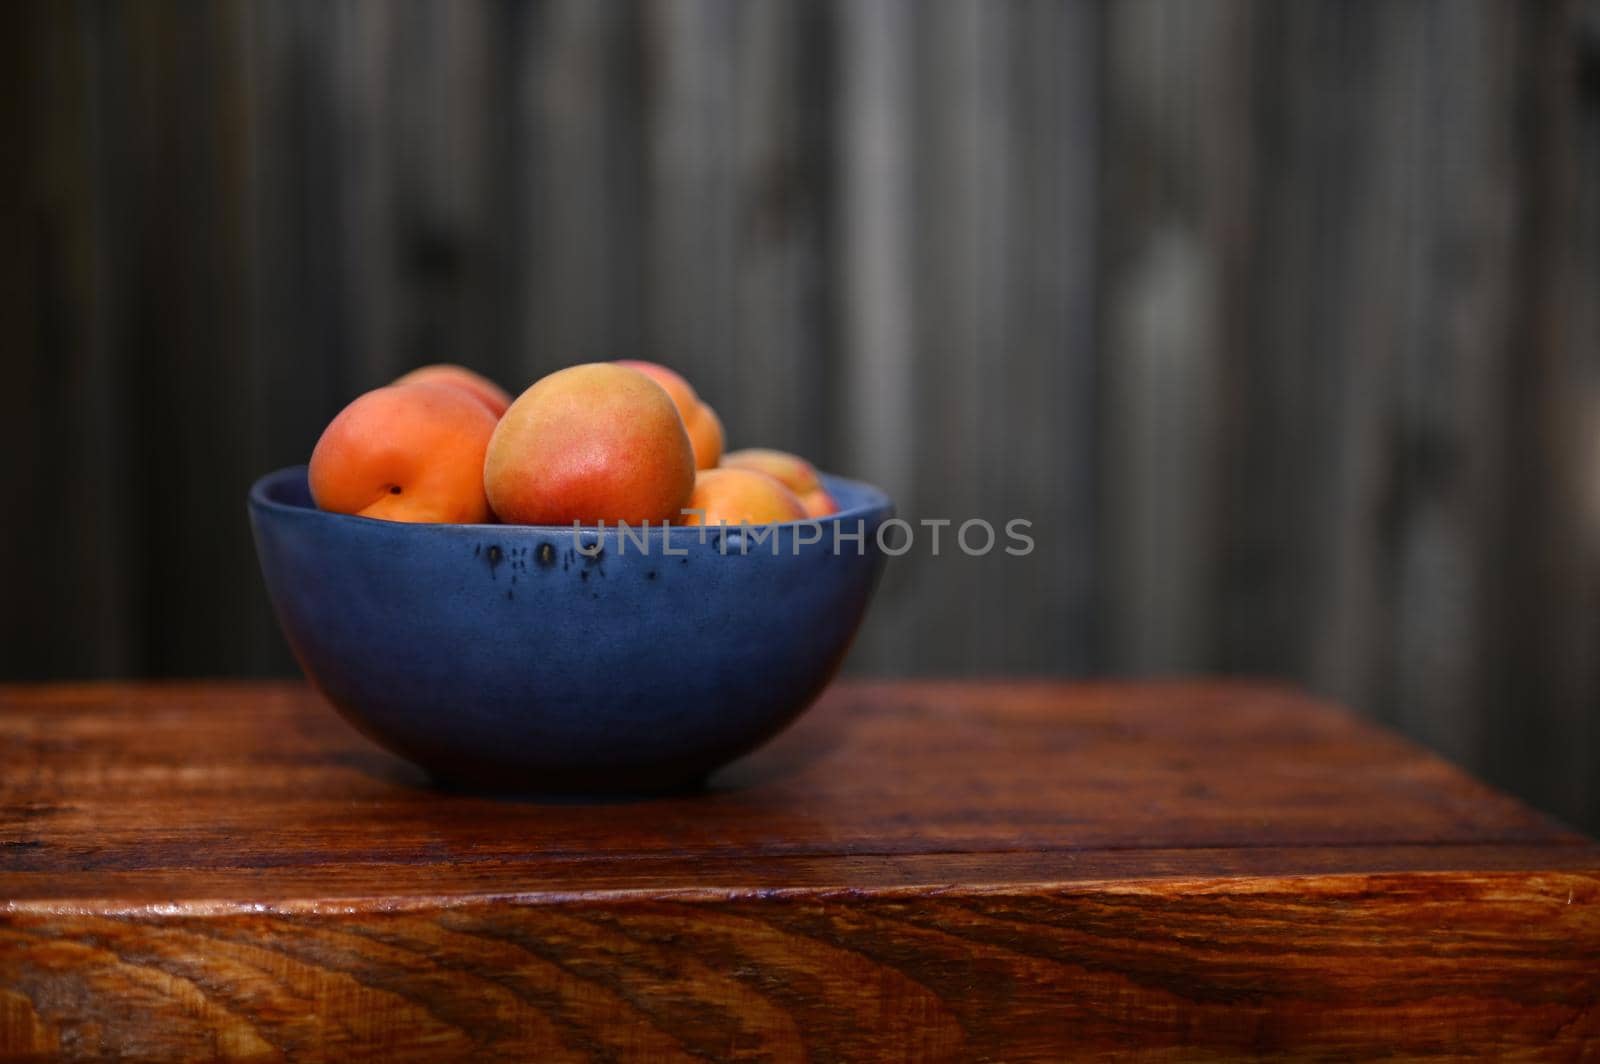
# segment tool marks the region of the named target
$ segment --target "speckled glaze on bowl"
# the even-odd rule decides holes
[[[692,786],[714,769],[768,740],[807,707],[834,676],[864,615],[884,560],[876,541],[877,527],[893,513],[891,501],[875,487],[835,477],[824,477],[842,512],[821,522],[821,540],[803,523],[771,526],[777,544],[747,542],[741,555],[738,534],[686,528],[651,529],[642,548],[635,535],[556,527],[401,524],[318,511],[311,503],[304,466],[268,474],[251,487],[248,506],[265,583],[288,641],[309,679],[347,719],[371,738],[451,784],[507,791],[590,793],[636,792]]]

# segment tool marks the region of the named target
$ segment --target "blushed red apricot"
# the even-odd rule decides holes
[[[513,402],[493,432],[482,469],[482,482],[493,511],[506,523],[551,525],[614,523],[665,522],[677,517],[694,486],[694,454],[683,421],[667,391],[645,374],[613,362],[573,366],[540,379]]]
[[[628,367],[644,374],[662,386],[672,399],[680,414],[694,449],[697,470],[717,467],[725,445],[724,431],[720,419],[709,405],[699,398],[695,390],[684,377],[666,366],[641,360],[619,360],[616,364]]]
[[[766,448],[749,448],[725,454],[721,461],[722,467],[751,469],[766,473],[784,483],[800,500],[809,517],[824,517],[838,512],[836,502],[826,490],[814,466],[804,459],[790,453]]]
[[[419,367],[398,378],[394,383],[430,382],[447,384],[461,388],[478,398],[490,411],[497,420],[511,404],[511,396],[497,384],[485,377],[457,364],[441,363]]]
[[[718,468],[697,473],[694,489],[684,509],[690,512],[681,517],[679,523],[689,526],[716,525],[763,524],[801,520],[807,516],[798,498],[778,480],[764,473],[748,469]]]

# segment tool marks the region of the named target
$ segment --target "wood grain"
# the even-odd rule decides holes
[[[1052,1060],[1126,1053],[1224,1059],[1258,1051],[1314,1058],[1486,1054],[1573,1060],[1600,1047],[1600,847],[1352,715],[1277,686],[1222,683],[840,684],[785,737],[719,775],[705,794],[631,801],[537,802],[429,790],[415,770],[365,743],[298,684],[92,685],[0,688],[0,1059],[71,1058],[288,1060],[841,1059]]]

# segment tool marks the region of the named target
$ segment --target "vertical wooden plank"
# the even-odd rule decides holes
[[[1350,409],[1339,400],[1350,328],[1339,306],[1345,290],[1334,287],[1348,260],[1350,203],[1366,193],[1348,169],[1360,165],[1361,76],[1374,52],[1369,9],[1350,10],[1346,19],[1328,7],[1259,5],[1251,10],[1260,88],[1255,96],[1258,170],[1254,239],[1239,284],[1248,297],[1230,302],[1243,321],[1227,325],[1230,335],[1244,341],[1229,351],[1224,385],[1234,396],[1225,431],[1221,511],[1227,515],[1218,549],[1216,659],[1224,668],[1306,676],[1320,596],[1332,579],[1313,515],[1338,475],[1327,446],[1340,438],[1337,418]],[[1357,410],[1349,439],[1365,446],[1360,430],[1369,408]],[[1357,357],[1371,363],[1386,353],[1358,350]]]
[[[1103,159],[1102,155],[1104,8],[1081,0],[1030,0],[1015,6],[1009,31],[1010,167],[997,194],[1007,205],[1002,255],[1013,264],[998,306],[1004,327],[998,353],[978,352],[986,384],[978,447],[986,459],[975,509],[1001,530],[1000,552],[986,559],[985,591],[991,614],[975,647],[974,669],[1079,673],[1102,668],[1099,582],[1101,551],[1096,510],[1100,458],[1098,277]],[[1037,548],[1024,558],[1006,555],[1005,521],[1028,519]]]
[[[1255,152],[1249,95],[1255,82],[1250,34],[1253,8],[1245,3],[1196,4],[1161,0],[1115,5],[1108,12],[1106,186],[1109,225],[1105,243],[1104,491],[1102,524],[1106,565],[1107,664],[1114,670],[1138,673],[1205,669],[1212,664],[1218,622],[1214,565],[1225,515],[1218,504],[1225,471],[1226,366],[1243,330],[1238,296],[1249,251],[1249,213]]]
[[[507,294],[521,310],[518,348],[510,354],[508,386],[520,389],[548,371],[577,362],[652,355],[641,349],[643,254],[643,148],[641,123],[642,25],[634,3],[558,0],[537,8],[514,8],[513,196],[519,225],[508,268],[519,287]]]
[[[823,213],[829,201],[825,151],[825,124],[831,116],[831,60],[825,8],[782,0],[757,0],[739,5],[731,42],[733,133],[728,164],[732,169],[733,287],[723,296],[734,303],[730,354],[696,383],[722,414],[731,447],[772,446],[801,453],[828,469],[834,457],[828,448],[830,381],[839,366],[825,348],[822,327]]]
[[[249,68],[252,108],[250,135],[252,222],[251,294],[256,434],[261,471],[306,460],[319,431],[341,406],[378,375],[358,369],[352,351],[369,345],[358,322],[365,320],[365,283],[352,291],[345,262],[349,242],[360,242],[369,264],[364,276],[377,276],[387,248],[380,231],[352,224],[346,205],[378,200],[379,189],[343,190],[351,168],[345,155],[365,151],[378,136],[369,113],[352,105],[339,79],[355,77],[337,51],[334,16],[350,18],[350,4],[337,8],[294,2],[249,7]],[[365,27],[368,40],[383,40],[384,25]]]
[[[1097,174],[1098,11],[1085,5],[937,5],[919,8],[913,39],[909,247],[870,262],[894,286],[899,253],[911,260],[911,359],[869,365],[914,398],[913,447],[890,443],[882,467],[909,478],[909,490],[897,484],[903,514],[919,526],[912,550],[892,563],[879,603],[883,617],[867,646],[875,667],[948,671],[1000,668],[1074,670],[1086,667],[1092,653],[1094,399],[1090,278],[1095,257],[1094,202]],[[973,519],[987,521],[997,532],[996,545],[983,556],[970,557],[959,547],[958,528]],[[1005,525],[1012,517],[1032,520],[1035,551],[1023,559],[1006,554]],[[901,400],[854,383],[860,418],[881,401],[892,414]],[[952,522],[938,531],[938,555],[926,520]]]
[[[1395,610],[1392,643],[1380,665],[1391,672],[1384,715],[1434,747],[1473,766],[1482,763],[1486,715],[1501,711],[1491,695],[1502,666],[1498,655],[1483,653],[1499,623],[1492,575],[1499,561],[1491,531],[1503,513],[1506,439],[1500,404],[1517,355],[1510,329],[1514,175],[1515,81],[1512,14],[1499,4],[1440,4],[1417,10],[1417,20],[1382,33],[1390,43],[1384,92],[1370,121],[1384,134],[1387,197],[1396,216],[1374,220],[1368,242],[1382,248],[1385,233],[1406,232],[1405,276],[1368,294],[1373,303],[1399,303],[1403,317],[1400,366],[1394,381],[1393,483],[1372,523],[1373,535],[1393,556],[1368,579],[1391,590]],[[1331,688],[1343,663],[1325,659],[1320,670]]]
[[[1001,195],[1012,137],[1004,73],[1009,62],[1008,8],[940,2],[920,9],[915,28],[913,133],[917,152],[913,183],[914,223],[912,232],[917,316],[913,334],[916,354],[911,385],[916,404],[914,487],[903,513],[915,524],[926,518],[960,522],[976,516],[983,459],[980,431],[986,372],[1002,372],[1006,355],[1000,310],[1008,263],[1002,253],[1007,204]],[[894,665],[900,668],[971,671],[980,628],[1003,617],[985,609],[985,569],[1004,564],[1005,555],[987,565],[965,558],[954,548],[952,530],[946,528],[936,557],[929,532],[891,567],[905,590]]]
[[[915,144],[913,127],[915,14],[911,3],[898,0],[842,1],[832,13],[838,68],[838,104],[832,133],[837,212],[830,248],[838,368],[829,402],[835,410],[835,468],[883,487],[895,498],[901,514],[917,512],[920,502],[915,493],[917,426],[914,321]],[[851,660],[860,670],[905,670],[916,648],[916,619],[912,611],[913,569],[900,558],[889,565]]]
[[[1455,757],[1471,760],[1479,744],[1485,663],[1475,651],[1477,631],[1493,608],[1480,575],[1486,546],[1476,531],[1499,503],[1494,487],[1500,442],[1488,406],[1503,368],[1498,338],[1504,329],[1504,211],[1496,201],[1499,116],[1474,85],[1497,85],[1496,57],[1475,43],[1495,40],[1493,29],[1473,31],[1483,5],[1395,6],[1350,10],[1332,3],[1279,10],[1262,26],[1261,49],[1279,64],[1285,86],[1262,123],[1266,207],[1256,269],[1257,331],[1237,379],[1260,382],[1260,404],[1251,408],[1240,465],[1256,474],[1254,455],[1277,446],[1287,457],[1243,485],[1238,502],[1258,530],[1276,526],[1284,544],[1270,552],[1271,617],[1285,618],[1287,640],[1251,643],[1249,598],[1233,597],[1234,626],[1222,653],[1234,665],[1274,660],[1318,688],[1375,712]]]
[[[0,580],[7,606],[0,614],[0,677],[11,679],[124,673],[133,668],[128,571],[105,536],[126,522],[128,500],[116,461],[120,452],[120,413],[106,384],[112,368],[104,330],[107,305],[101,235],[103,201],[96,181],[96,107],[90,13],[78,5],[26,3],[8,9],[3,44],[10,87],[0,108],[16,154],[7,170],[7,240],[0,256],[0,315],[8,324],[7,386],[0,390],[0,496],[7,500],[0,524]]]
[[[1453,755],[1471,760],[1478,749],[1487,665],[1476,648],[1494,602],[1480,574],[1491,560],[1482,531],[1499,506],[1495,393],[1504,372],[1506,209],[1503,187],[1505,62],[1490,5],[1349,7],[1305,4],[1253,10],[1255,53],[1259,57],[1252,180],[1259,192],[1245,269],[1226,273],[1223,387],[1237,397],[1227,413],[1216,577],[1215,661],[1223,667],[1285,672],[1385,716]]]
[[[491,145],[501,126],[495,117],[509,110],[509,103],[497,95],[496,10],[482,0],[447,4],[415,0],[390,7],[395,26],[393,49],[381,69],[389,100],[382,115],[391,149],[379,179],[393,185],[395,298],[392,346],[373,353],[384,362],[384,380],[394,371],[425,363],[451,361],[492,372],[500,325],[495,281],[502,262],[503,204],[496,199]]]
[[[1550,705],[1503,629],[1509,593],[1498,578],[1516,541],[1494,531],[1533,512],[1508,493],[1509,483],[1550,483],[1549,463],[1507,467],[1517,425],[1505,416],[1504,397],[1526,371],[1526,330],[1518,325],[1513,204],[1550,198],[1521,190],[1510,161],[1519,156],[1515,133],[1526,117],[1515,101],[1517,19],[1501,4],[1443,4],[1356,9],[1297,5],[1264,24],[1262,51],[1287,63],[1286,86],[1263,121],[1265,207],[1257,265],[1258,328],[1238,379],[1253,382],[1240,466],[1251,473],[1235,499],[1247,535],[1276,530],[1277,542],[1254,574],[1235,567],[1225,585],[1231,626],[1221,654],[1227,664],[1275,663],[1333,694],[1370,709],[1479,771],[1501,763],[1523,792],[1555,763],[1549,756],[1516,762],[1502,732],[1510,701]],[[1570,517],[1553,512],[1547,527],[1571,528]],[[1265,611],[1247,588],[1270,587]],[[1250,457],[1272,449],[1279,455],[1257,466]],[[1294,618],[1284,627],[1261,621]]]
[[[252,396],[237,352],[246,344],[244,270],[245,203],[241,183],[246,151],[236,5],[214,5],[190,18],[171,4],[93,9],[88,35],[93,50],[97,201],[104,213],[97,240],[104,259],[106,376],[96,383],[121,410],[111,466],[127,504],[101,542],[128,572],[131,668],[154,674],[232,672],[245,657],[235,632],[231,589],[256,577],[240,504],[250,473],[247,434],[238,430]]]
[[[1122,554],[1108,608],[1134,611],[1115,630],[1114,659],[1139,668],[1188,662],[1292,675],[1378,713],[1434,746],[1569,815],[1592,817],[1575,760],[1592,755],[1592,619],[1573,604],[1590,573],[1574,540],[1573,386],[1584,374],[1548,340],[1543,359],[1525,355],[1568,306],[1565,264],[1545,257],[1570,193],[1554,176],[1568,172],[1551,84],[1565,64],[1558,34],[1526,9],[1502,4],[1349,5],[1242,5],[1254,46],[1236,58],[1192,28],[1174,38],[1205,58],[1198,69],[1163,54],[1160,33],[1124,54],[1116,39],[1156,14],[1150,6],[1118,5],[1112,12],[1112,185],[1111,298],[1108,511],[1108,549]],[[1139,283],[1140,241],[1153,248],[1169,218],[1192,218],[1196,206],[1234,220],[1166,249]],[[1215,515],[1214,594],[1205,593],[1204,556],[1188,539]],[[1194,345],[1215,347],[1211,371],[1175,378],[1173,361]],[[1119,98],[1147,109],[1159,142],[1118,167],[1147,131]],[[1217,500],[1184,486],[1220,457]],[[1205,166],[1210,145],[1246,162],[1241,174]],[[1217,17],[1222,8],[1182,6],[1163,13],[1172,22]],[[1255,67],[1247,96],[1227,88],[1228,71]],[[1225,187],[1255,189],[1245,212],[1217,192]],[[1547,27],[1543,45],[1519,45],[1530,25]],[[1224,399],[1217,436],[1203,410]],[[1209,601],[1213,616],[1186,610],[1182,601]],[[1145,539],[1126,537],[1129,522],[1148,531]]]
[[[1572,401],[1582,403],[1587,412],[1587,442],[1574,465],[1574,486],[1584,498],[1600,503],[1600,0],[1581,0],[1569,39],[1574,78],[1573,111],[1573,224],[1566,228],[1571,257],[1571,352],[1581,358],[1582,393]],[[1591,626],[1579,651],[1586,672],[1569,711],[1573,756],[1580,765],[1600,765],[1600,653],[1594,653],[1597,639]],[[1600,616],[1600,506],[1588,506],[1580,529],[1585,574],[1580,591],[1582,615],[1592,627]],[[1581,769],[1574,779],[1570,818],[1593,835],[1600,835],[1600,773]]]
[[[1572,225],[1567,229],[1571,259],[1570,352],[1580,359],[1581,391],[1571,400],[1584,404],[1588,437],[1574,464],[1574,486],[1585,499],[1600,503],[1600,0],[1583,0],[1576,10],[1569,37],[1574,90],[1569,98],[1572,109],[1573,197]],[[1568,712],[1572,751],[1569,756],[1581,766],[1600,765],[1600,654],[1595,651],[1597,637],[1592,627],[1600,616],[1600,505],[1589,505],[1579,526],[1584,570],[1580,606],[1590,628],[1580,639],[1588,642],[1578,650],[1586,672]],[[1573,780],[1568,817],[1593,835],[1600,835],[1600,773],[1582,767]]]
[[[914,508],[915,416],[912,174],[914,170],[912,58],[914,14],[910,0],[876,0],[864,4],[843,0],[834,12],[839,88],[834,137],[838,192],[832,273],[837,279],[839,378],[830,401],[840,409],[840,447],[850,472],[884,487],[905,506]]]
[[[504,111],[496,10],[480,0],[459,4],[347,2],[332,9],[305,8],[289,90],[304,93],[306,131],[301,158],[325,203],[308,209],[332,212],[328,231],[303,231],[313,249],[320,244],[338,274],[330,282],[338,296],[340,361],[349,368],[342,392],[346,399],[420,363],[453,360],[494,372],[508,325],[496,282],[507,250],[500,187],[490,166]]]
[[[644,322],[640,356],[672,365],[717,396],[725,367],[736,357],[737,215],[738,188],[733,164],[737,123],[734,50],[739,6],[724,0],[669,0],[644,6],[644,199],[643,244],[645,275],[641,306]],[[735,438],[749,436],[739,409],[723,411]]]
[[[334,359],[342,372],[338,394],[345,399],[384,383],[407,363],[398,356],[402,342],[399,282],[402,242],[398,229],[392,166],[396,156],[395,133],[405,125],[394,113],[398,39],[405,29],[406,11],[378,0],[342,0],[330,10],[311,5],[298,11],[305,54],[304,65],[292,73],[309,92],[305,102],[309,131],[302,162],[309,169],[310,196],[327,201],[315,210],[328,213],[328,230],[305,232],[310,254],[326,257],[333,303],[328,309],[339,323]]]
[[[1598,116],[1596,40],[1579,16],[1595,14],[1570,4],[1518,8],[1512,35],[1516,61],[1515,188],[1519,208],[1511,269],[1514,303],[1508,339],[1516,369],[1503,411],[1510,435],[1504,512],[1496,546],[1504,590],[1502,621],[1491,648],[1508,662],[1489,723],[1485,772],[1492,779],[1505,780],[1537,804],[1581,823],[1600,824],[1600,791],[1594,766],[1600,762],[1600,730],[1595,724],[1600,695],[1600,575],[1596,546],[1582,519],[1588,479],[1597,471],[1583,448],[1584,424],[1596,400],[1600,349],[1593,329],[1597,291],[1577,283],[1593,277],[1600,239],[1593,202]]]

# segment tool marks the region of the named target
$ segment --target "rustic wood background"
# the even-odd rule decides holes
[[[1031,518],[1039,549],[1027,560],[917,551],[893,564],[852,666],[874,673],[1121,673],[1237,671],[1291,677],[1358,705],[1555,813],[1600,830],[1600,75],[1600,2],[1046,2],[648,2],[22,3],[4,15],[10,235],[0,282],[5,368],[0,395],[0,678],[261,673],[292,670],[260,589],[241,498],[254,475],[305,458],[322,424],[350,397],[421,361],[461,360],[516,386],[569,362],[634,355],[682,367],[720,411],[735,443],[784,446],[889,488],[908,517]]]

